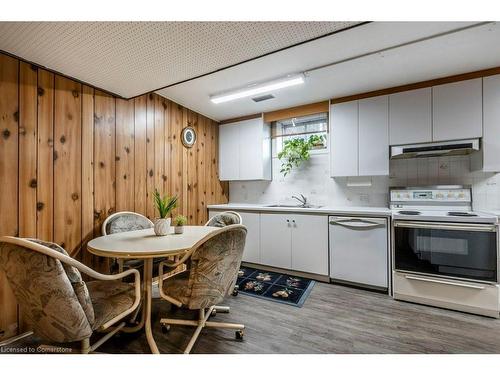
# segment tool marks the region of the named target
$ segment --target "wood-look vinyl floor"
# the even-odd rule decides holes
[[[321,283],[317,283],[302,308],[277,303],[240,294],[236,297],[228,297],[224,304],[232,307],[229,314],[218,313],[212,320],[220,321],[243,322],[246,326],[245,339],[241,342],[236,340],[232,330],[214,329],[204,329],[193,349],[193,353],[423,353],[500,353],[500,320],[393,300],[387,295],[343,286]],[[158,320],[163,317],[196,317],[191,311],[170,312],[170,304],[160,300],[155,300],[153,306],[154,335],[160,351],[164,353],[181,353],[194,329],[173,326],[169,333],[163,334]],[[134,334],[119,334],[99,348],[100,353],[148,353],[149,349],[144,333]]]

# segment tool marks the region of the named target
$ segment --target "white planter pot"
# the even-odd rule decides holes
[[[171,222],[171,218],[160,218],[155,221],[154,227],[154,231],[157,236],[163,236],[167,235],[170,231]]]
[[[175,226],[174,230],[175,232],[175,234],[182,234],[184,231],[184,226]]]

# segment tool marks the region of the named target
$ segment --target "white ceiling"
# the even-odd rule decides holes
[[[500,66],[500,49],[497,44],[500,39],[500,26],[497,22],[452,33],[448,33],[477,23],[445,22],[374,22],[282,51],[197,79],[159,91],[162,95],[217,120],[221,120],[303,104],[415,82],[493,67]],[[402,44],[407,44],[394,49],[361,57],[307,73],[305,84],[277,91],[274,99],[257,103],[248,98],[214,105],[209,99],[209,95],[245,86],[250,83],[268,80],[292,73],[306,71],[312,68],[377,51]]]
[[[355,22],[0,22],[0,49],[124,97],[130,97],[217,70],[217,72],[158,91],[162,95],[216,120],[220,120],[278,109],[389,87],[471,71],[500,66],[500,24],[492,23],[455,32],[465,27],[478,25],[472,22],[373,22],[276,52],[271,52],[359,24]],[[277,91],[273,100],[256,103],[249,98],[215,105],[209,99],[210,95],[299,72],[306,72],[306,84]],[[330,65],[321,69],[313,69],[324,65]],[[233,64],[239,65],[224,69]]]
[[[355,25],[360,22],[0,22],[0,49],[35,63],[127,98],[138,95],[216,70]]]

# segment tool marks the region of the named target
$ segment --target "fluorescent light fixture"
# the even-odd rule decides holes
[[[296,75],[292,75],[279,79],[263,83],[256,84],[240,89],[216,95],[211,96],[210,99],[213,103],[217,104],[226,102],[238,99],[265,93],[288,87],[303,84],[305,80],[304,74],[300,74]]]

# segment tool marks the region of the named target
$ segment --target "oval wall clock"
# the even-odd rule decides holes
[[[183,128],[181,135],[181,138],[182,142],[185,147],[190,148],[195,144],[197,137],[196,132],[194,128],[190,126]]]

